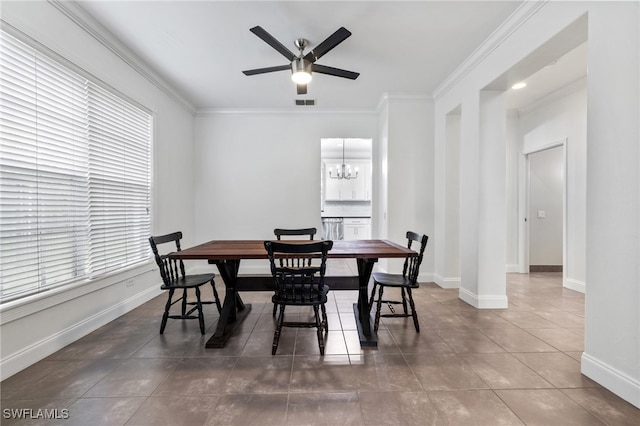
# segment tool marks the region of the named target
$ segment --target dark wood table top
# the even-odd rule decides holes
[[[185,259],[230,260],[253,259],[267,259],[267,253],[264,247],[264,240],[214,240],[176,252],[171,253],[170,257]],[[366,259],[389,258],[404,258],[408,256],[417,256],[416,252],[387,240],[372,239],[370,240],[335,240],[332,248],[328,254],[328,258],[361,258]],[[309,241],[299,240],[287,240],[288,243],[304,243]]]

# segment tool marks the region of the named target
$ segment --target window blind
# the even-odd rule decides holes
[[[59,286],[99,277],[148,260],[150,255],[147,240],[150,233],[150,165],[151,119],[150,114],[50,58],[2,30],[0,38],[0,302],[10,300]]]

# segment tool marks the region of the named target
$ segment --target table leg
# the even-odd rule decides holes
[[[358,304],[354,304],[354,312],[356,319],[356,323],[359,334],[361,346],[377,347],[377,337],[372,327],[372,323],[370,315],[370,311],[368,289],[368,285],[374,265],[378,259],[374,258],[357,258],[359,286]]]
[[[240,260],[222,260],[215,262],[225,286],[225,297],[216,330],[212,336],[206,343],[205,348],[222,348],[226,342],[231,336],[235,327],[242,322],[251,310],[251,304],[244,305],[236,289],[236,283],[240,262]]]

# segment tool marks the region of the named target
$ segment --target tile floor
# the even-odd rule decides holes
[[[160,296],[1,383],[2,424],[125,425],[462,425],[640,425],[640,411],[581,374],[579,360],[583,349],[584,295],[562,288],[559,273],[537,273],[528,275],[508,274],[509,310],[476,310],[458,299],[456,290],[442,289],[433,284],[424,284],[415,292],[422,332],[416,333],[410,319],[382,319],[378,349],[360,349],[352,309],[355,292],[333,291],[328,307],[330,328],[325,357],[320,357],[313,329],[284,329],[277,356],[270,356],[273,326],[269,293],[242,293],[244,301],[252,304],[252,312],[225,349],[204,349],[204,343],[216,324],[217,314],[212,306],[207,306],[207,336],[201,338],[196,321],[171,320],[164,335],[158,335],[160,317],[165,298]],[[68,410],[68,419],[18,421],[4,418],[7,409],[46,409]],[[290,316],[307,314],[288,312]]]

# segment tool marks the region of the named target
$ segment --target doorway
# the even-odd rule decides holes
[[[565,272],[566,246],[566,140],[551,144],[543,149],[532,152],[526,154],[527,170],[527,206],[525,219],[527,226],[525,248],[526,246],[525,268],[526,272],[562,272],[564,281]]]

